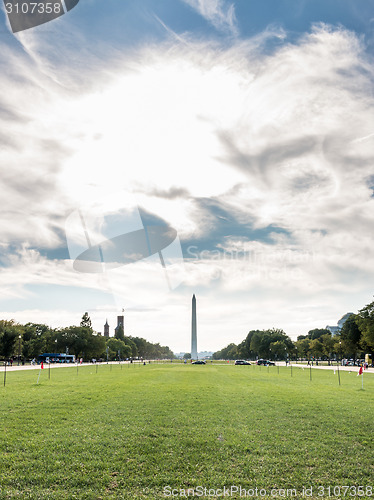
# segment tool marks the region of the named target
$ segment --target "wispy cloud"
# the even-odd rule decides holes
[[[233,40],[230,47],[190,39],[188,44],[173,40],[145,47],[98,65],[100,50],[93,47],[94,57],[86,62],[86,51],[75,51],[72,69],[65,63],[73,57],[73,47],[45,43],[45,35],[24,35],[25,53],[3,45],[7,58],[0,75],[0,87],[9,89],[0,95],[1,155],[2,210],[0,220],[3,251],[11,253],[3,268],[1,286],[10,295],[25,295],[24,283],[104,289],[95,275],[76,275],[68,261],[51,261],[41,256],[42,248],[56,248],[63,243],[64,221],[71,210],[117,196],[125,206],[138,205],[176,228],[184,246],[193,241],[195,255],[188,260],[186,286],[169,297],[173,311],[159,313],[160,322],[178,310],[178,303],[192,289],[199,289],[217,303],[214,307],[207,304],[206,329],[224,336],[224,327],[216,324],[215,313],[227,319],[229,310],[237,310],[236,335],[241,336],[252,324],[261,328],[259,311],[273,309],[272,326],[283,326],[295,335],[313,323],[313,315],[322,314],[330,321],[342,315],[340,309],[365,303],[374,264],[372,254],[374,200],[369,180],[373,177],[374,101],[371,93],[374,77],[363,42],[350,32],[321,25],[292,44],[285,42],[271,53],[263,49],[263,42],[279,34],[266,32],[251,40]],[[146,266],[137,269],[129,267],[112,279],[123,287],[122,295],[142,297],[144,307],[153,301],[160,276],[154,277]],[[233,11],[223,2],[188,2],[223,30],[236,26]],[[144,331],[151,331],[155,323],[139,316]],[[256,309],[244,306],[256,299]],[[247,255],[257,255],[257,261],[250,260]],[[293,309],[297,318],[288,320]]]
[[[239,33],[235,12],[235,7],[233,3],[228,4],[225,0],[181,0],[185,3],[189,5],[194,9],[217,29],[221,31],[227,32],[233,35],[237,35]]]

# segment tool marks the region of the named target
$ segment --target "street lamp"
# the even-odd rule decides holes
[[[18,339],[19,339],[19,343],[18,358],[18,366],[19,366],[21,354],[21,334],[19,334]]]

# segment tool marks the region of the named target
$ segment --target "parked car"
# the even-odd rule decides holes
[[[204,365],[207,363],[203,360],[197,360],[193,362],[191,363],[193,364]]]
[[[269,360],[263,359],[256,360],[258,365],[269,366],[275,366],[275,362],[273,362]]]
[[[251,365],[251,363],[247,361],[243,360],[236,360],[235,363],[235,365]]]

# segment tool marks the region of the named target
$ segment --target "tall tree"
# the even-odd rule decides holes
[[[309,358],[310,356],[310,346],[311,340],[307,338],[305,338],[299,339],[299,336],[297,341],[296,341],[295,345],[297,353],[299,357]]]
[[[357,315],[356,320],[362,335],[361,342],[362,347],[368,350],[370,350],[372,354],[374,351],[374,302],[371,302],[359,311]]]
[[[92,325],[91,320],[88,314],[88,312],[85,312],[80,323],[80,326],[83,327],[92,328]]]
[[[274,342],[270,343],[269,348],[269,357],[272,359],[276,359],[280,360],[282,359],[286,359],[288,353],[287,346],[285,342],[281,340],[279,340]]]
[[[109,349],[108,353],[109,359],[113,360],[114,359],[118,359],[118,355],[119,355],[121,359],[127,358],[130,357],[131,353],[131,347],[127,345],[123,341],[116,338],[109,338],[106,344]]]
[[[251,343],[253,336],[257,333],[262,333],[258,330],[250,330],[245,339],[238,345],[238,350],[239,356],[240,358],[249,359],[253,359],[255,358],[255,354],[251,349]]]
[[[308,333],[307,337],[312,340],[320,338],[323,335],[328,334],[332,335],[330,331],[326,329],[322,329],[316,328],[317,329],[310,330]]]
[[[293,355],[294,351],[294,346],[292,341],[282,329],[277,329],[273,328],[268,330],[261,331],[257,331],[253,334],[252,339],[250,345],[251,351],[253,351],[254,355],[263,358],[269,358],[272,351],[270,351],[272,343],[283,342],[284,346],[284,351],[289,354],[289,356]],[[284,354],[280,357],[284,358]],[[278,343],[276,349],[279,347]]]
[[[23,344],[22,355],[27,359],[35,358],[39,355],[46,352],[50,352],[48,347],[51,343],[51,333],[50,329],[47,325],[43,324],[37,324],[29,322],[22,327],[23,332],[22,336]]]
[[[355,361],[357,354],[360,349],[361,336],[361,332],[358,323],[358,319],[357,315],[351,314],[346,320],[340,332],[340,336],[342,341],[344,351],[347,355],[352,356]]]
[[[115,338],[124,342],[125,342],[125,338],[123,325],[120,325],[115,328],[115,332],[114,336]]]
[[[320,339],[321,338],[316,338],[310,341],[310,351],[313,356],[319,358],[323,356],[324,352],[323,345]]]
[[[332,358],[331,357],[335,352],[336,354],[336,341],[332,336],[330,332],[327,334],[323,334],[319,339],[322,345],[323,355],[328,358]]]
[[[0,320],[0,353],[4,358],[8,358],[13,355],[16,344],[17,337],[21,332],[20,326],[16,324],[13,320]]]
[[[213,354],[213,359],[223,359],[227,360],[232,359],[237,359],[239,358],[238,347],[236,344],[232,343],[226,347],[219,351],[218,351]]]

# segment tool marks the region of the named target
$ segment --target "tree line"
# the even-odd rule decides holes
[[[361,309],[355,314],[349,315],[341,329],[334,335],[327,329],[316,328],[309,331],[307,335],[299,335],[296,341],[292,341],[290,337],[281,329],[251,330],[240,344],[231,343],[227,346],[213,354],[213,359],[246,359],[269,358],[275,360],[282,360],[300,358],[310,359],[315,358],[329,359],[336,358],[361,359],[365,353],[370,353],[373,360],[374,346],[374,301]]]
[[[132,358],[155,359],[169,359],[175,357],[169,347],[149,342],[143,338],[124,335],[123,327],[117,328],[114,337],[104,337],[93,330],[89,316],[85,312],[79,326],[70,326],[62,328],[52,328],[44,324],[33,323],[19,324],[12,320],[0,320],[0,359],[19,358],[26,360],[36,358],[43,353],[68,353],[88,361],[92,358],[110,360]]]

